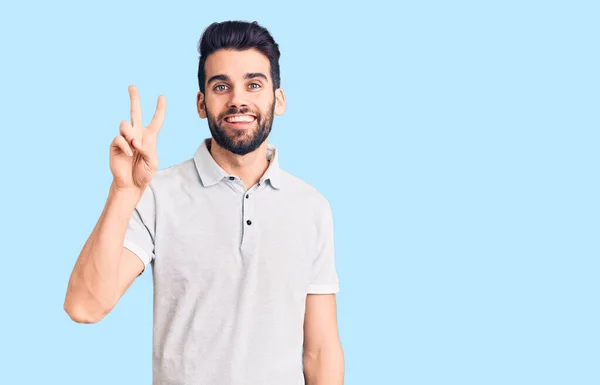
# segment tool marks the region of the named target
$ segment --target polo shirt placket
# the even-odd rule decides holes
[[[256,221],[255,216],[256,203],[255,194],[260,193],[261,184],[258,182],[242,195],[242,237],[240,247],[240,251],[244,260],[251,258],[256,250],[259,241],[258,237],[260,233],[260,224]]]

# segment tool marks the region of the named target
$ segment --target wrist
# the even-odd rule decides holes
[[[118,187],[113,181],[110,186],[109,193],[109,200],[115,200],[126,204],[128,203],[134,207],[135,207],[141,198],[143,194],[144,190],[138,187]]]

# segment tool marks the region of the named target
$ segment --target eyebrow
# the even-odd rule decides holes
[[[221,74],[220,74],[212,76],[207,82],[207,86],[211,83],[219,80],[224,81],[230,81],[230,79],[227,75]],[[244,77],[244,79],[248,79],[261,78],[265,80],[265,81],[269,81],[266,75],[262,73],[246,73]]]

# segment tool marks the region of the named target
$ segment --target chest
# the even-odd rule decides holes
[[[288,288],[301,292],[308,285],[310,265],[315,250],[316,228],[308,211],[299,207],[288,201],[278,202],[276,197],[261,198],[242,195],[222,199],[218,202],[207,200],[183,201],[178,209],[163,213],[157,219],[156,247],[154,269],[161,277],[168,277],[168,282],[181,290],[196,288],[202,291],[221,287],[225,289],[247,285],[253,286],[256,290],[268,290]]]

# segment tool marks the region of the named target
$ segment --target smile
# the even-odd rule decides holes
[[[225,117],[224,120],[229,123],[238,124],[245,124],[254,122],[256,119],[256,117],[252,115],[232,115]]]

